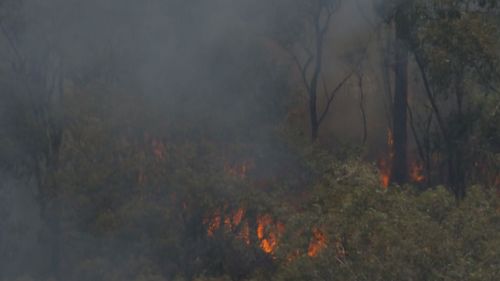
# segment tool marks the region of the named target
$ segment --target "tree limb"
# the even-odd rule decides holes
[[[325,108],[319,118],[318,123],[321,124],[328,112],[332,102],[336,96],[336,95],[338,92],[342,87],[350,78],[353,75],[354,71],[353,71],[344,77],[344,78],[330,93],[328,96],[327,104],[326,104]]]
[[[308,93],[310,90],[310,85],[307,78],[307,72],[311,63],[312,63],[314,56],[311,54],[309,54],[307,59],[303,66],[301,63],[298,57],[293,51],[289,50],[290,55],[292,56],[293,60],[297,67],[300,72],[301,78],[305,87]]]

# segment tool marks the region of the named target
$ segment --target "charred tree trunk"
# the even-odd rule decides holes
[[[408,41],[409,27],[407,16],[403,8],[400,8],[397,12],[395,20],[396,38],[396,53],[395,76],[395,90],[393,106],[393,139],[394,143],[393,150],[394,156],[391,177],[391,182],[401,184],[407,182],[408,178],[407,149],[407,114],[408,92],[408,61],[409,53],[406,45]]]

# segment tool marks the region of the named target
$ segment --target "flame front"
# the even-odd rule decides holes
[[[239,239],[249,246],[251,243],[250,232],[250,224],[245,218],[246,209],[239,208],[228,215],[221,214],[220,210],[215,211],[213,215],[203,221],[207,228],[207,237],[213,237],[218,229],[222,227],[226,233],[234,233],[236,238]],[[274,254],[279,245],[279,239],[285,232],[285,224],[281,222],[274,220],[272,216],[267,214],[257,216],[255,232],[259,248],[265,253],[274,257]],[[323,231],[316,227],[312,229],[312,236],[307,249],[307,255],[310,257],[315,257],[323,250],[327,247],[327,237]],[[296,250],[287,256],[287,260],[291,261],[300,255],[301,250]]]

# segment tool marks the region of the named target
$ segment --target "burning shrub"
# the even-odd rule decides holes
[[[370,183],[363,186],[348,184],[348,180],[341,184],[320,184],[314,190],[310,200],[305,206],[306,213],[294,216],[286,225],[300,229],[305,226],[322,225],[320,233],[318,228],[313,228],[314,239],[321,242],[325,235],[329,242],[313,260],[304,254],[281,264],[273,280],[433,280],[495,280],[497,263],[500,258],[499,228],[500,216],[500,202],[494,194],[479,187],[472,187],[468,198],[458,206],[453,196],[442,187],[419,194],[405,188],[382,191]],[[307,239],[298,242],[291,236],[286,236],[284,244],[304,245]]]

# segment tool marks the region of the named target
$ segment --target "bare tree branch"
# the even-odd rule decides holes
[[[359,107],[361,112],[363,124],[363,142],[362,140],[363,145],[366,144],[368,136],[367,121],[367,117],[365,107],[363,84],[363,74],[359,71],[357,75],[358,77],[358,83],[360,100],[359,101]]]
[[[328,96],[327,104],[326,104],[325,108],[319,118],[318,123],[321,124],[328,112],[332,102],[335,98],[338,92],[343,86],[350,78],[353,75],[354,71],[353,71],[344,77],[344,78],[330,93]]]
[[[421,74],[428,99],[435,114],[438,122],[438,125],[445,140],[448,142],[448,133],[444,124],[444,121],[441,115],[434,96],[432,92],[428,78],[424,68],[423,62],[418,54],[415,51],[415,59],[417,63],[417,65],[421,73]]]
[[[305,87],[308,92],[310,91],[310,85],[308,81],[307,74],[309,67],[310,66],[312,62],[314,57],[312,54],[308,55],[306,62],[302,65],[299,58],[298,57],[292,50],[287,50],[290,54],[300,73],[302,81],[303,81]]]

